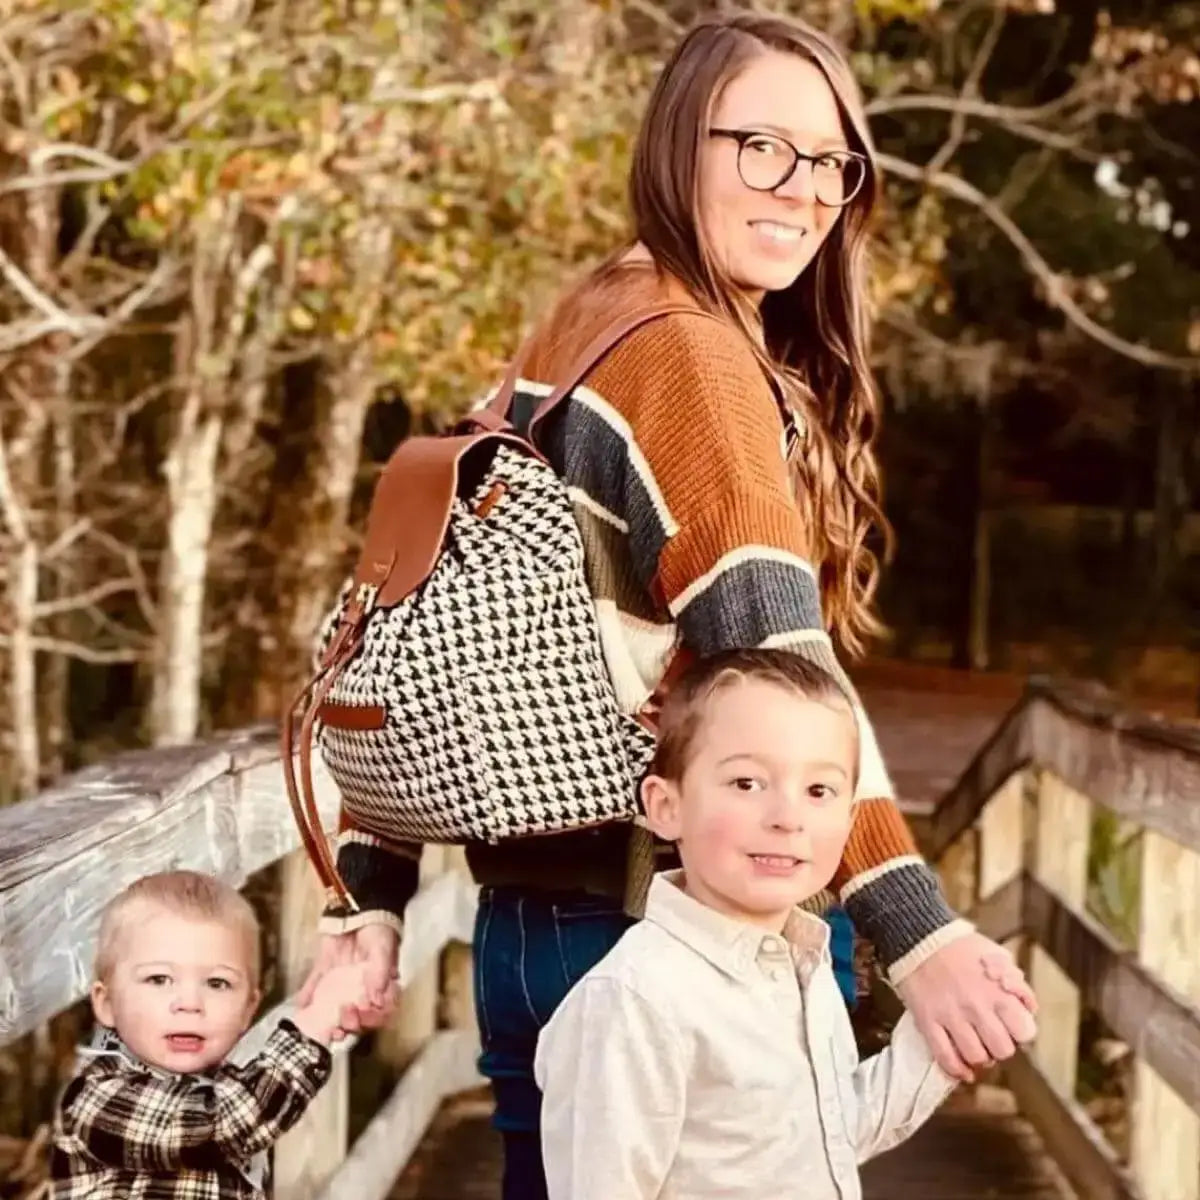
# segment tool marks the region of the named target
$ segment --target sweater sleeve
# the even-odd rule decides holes
[[[853,707],[859,728],[858,812],[835,884],[855,923],[875,945],[896,982],[947,941],[969,930],[948,908],[935,874],[921,859],[904,818],[899,811],[873,728],[834,651],[823,618],[819,585],[799,507],[794,499],[782,445],[783,429],[775,398],[754,356],[739,333],[700,315],[678,314],[644,326],[601,363],[588,383],[619,410],[609,419],[627,424],[624,506],[631,552],[644,584],[676,620],[685,646],[702,656],[733,648],[775,648],[803,655],[835,677]]]
[[[422,849],[420,842],[387,841],[370,832],[355,826],[343,810],[339,820],[336,861],[339,873],[358,907],[358,912],[348,912],[328,907],[322,915],[319,927],[321,933],[338,934],[351,932],[366,925],[376,923],[389,925],[402,935],[403,914],[409,901],[416,893],[419,882],[419,866]]]

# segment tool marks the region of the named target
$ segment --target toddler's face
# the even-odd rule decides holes
[[[253,958],[244,931],[214,922],[192,919],[149,907],[144,914],[131,914],[130,925],[123,933],[111,979],[94,983],[91,996],[98,1021],[115,1029],[130,1050],[147,1064],[181,1073],[200,1072],[224,1061],[248,1026],[259,999],[256,981],[252,978]]]
[[[856,726],[849,706],[813,700],[773,683],[748,677],[728,684],[711,696],[693,745],[691,761],[679,783],[648,779],[644,792],[648,819],[659,835],[678,842],[688,892],[717,911],[779,931],[792,907],[828,886],[842,855],[851,822],[857,752]]]

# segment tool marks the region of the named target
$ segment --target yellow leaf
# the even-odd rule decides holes
[[[311,331],[315,326],[315,319],[311,313],[301,305],[294,305],[289,312],[288,319],[292,328],[303,332]]]
[[[135,105],[144,105],[148,103],[150,99],[150,93],[144,85],[136,81],[129,84],[124,91],[125,98]]]

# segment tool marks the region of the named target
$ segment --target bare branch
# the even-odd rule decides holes
[[[877,96],[866,104],[867,117],[887,115],[905,111],[941,111],[951,113],[959,112],[998,123],[1036,126],[1071,109],[1073,105],[1083,106],[1097,89],[1080,86],[1049,103],[1038,106],[1016,106],[999,104],[980,99],[929,93],[906,93],[890,96]],[[1085,114],[1080,112],[1081,121]]]
[[[30,162],[40,173],[46,164],[60,158],[76,158],[108,171],[120,173],[129,167],[126,162],[90,146],[74,143],[59,142],[46,144],[38,147],[30,154]]]
[[[42,619],[64,613],[90,608],[101,601],[113,595],[133,590],[137,584],[135,580],[127,578],[108,580],[79,593],[40,602],[34,608],[34,619]]]
[[[31,646],[35,651],[63,656],[98,665],[135,662],[144,660],[146,655],[145,651],[132,648],[99,649],[64,639],[41,637],[33,637]],[[0,646],[7,648],[11,646],[13,640],[5,635],[0,635]]]
[[[111,534],[99,528],[94,528],[89,531],[89,536],[124,561],[133,593],[139,610],[148,628],[154,631],[158,627],[157,609],[138,555],[134,548],[122,542]]]
[[[51,563],[60,555],[68,550],[91,529],[91,518],[80,518],[74,522],[60,533],[51,544],[44,549],[41,556],[43,563],[47,564]]]
[[[891,155],[880,153],[877,158],[882,168],[901,178],[928,185],[979,210],[1000,230],[1020,254],[1026,267],[1044,286],[1048,303],[1059,310],[1067,320],[1088,337],[1121,355],[1148,367],[1191,373],[1200,372],[1200,358],[1171,355],[1131,342],[1101,325],[1080,308],[1067,292],[1059,276],[1016,223],[996,202],[962,178],[943,172],[931,174],[918,166]]]
[[[415,105],[433,105],[453,101],[473,100],[478,101],[498,99],[501,93],[501,81],[493,78],[461,83],[448,83],[419,88],[401,87],[385,88],[373,93],[370,98],[372,103],[403,103]]]
[[[81,336],[95,326],[98,319],[90,315],[75,315],[68,313],[37,288],[4,251],[0,248],[0,273],[27,303],[51,322],[55,332],[66,332]]]
[[[64,325],[57,317],[41,320],[28,320],[0,326],[0,353],[7,353],[35,343],[53,334],[64,332]],[[73,328],[67,332],[78,332]]]
[[[960,94],[960,100],[976,99],[979,95],[979,84],[985,69],[992,56],[1006,21],[1007,13],[1003,7],[997,6],[993,11],[990,25],[973,62]],[[952,115],[949,137],[929,161],[928,170],[934,172],[942,170],[961,146],[967,127],[967,112],[960,106]]]
[[[275,249],[267,242],[261,242],[253,251],[236,277],[232,303],[232,309],[219,355],[221,361],[231,367],[245,331],[254,295],[266,271],[275,261]]]
[[[102,318],[101,323],[90,336],[84,338],[70,350],[67,356],[70,361],[78,361],[87,355],[102,341],[130,319],[142,307],[160,298],[159,294],[173,280],[178,266],[172,259],[164,258],[156,266],[154,270],[141,286],[131,291],[118,305],[115,310]]]
[[[130,173],[138,164],[136,160],[122,163],[119,168],[83,167],[47,173],[40,172],[16,176],[0,185],[0,196],[49,188],[56,188],[71,185],[104,183]]]

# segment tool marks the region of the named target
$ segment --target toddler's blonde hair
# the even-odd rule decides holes
[[[109,902],[102,916],[94,968],[96,978],[102,982],[110,979],[127,933],[140,918],[144,919],[148,909],[158,909],[178,916],[217,923],[236,930],[244,936],[248,950],[251,984],[257,987],[260,970],[260,938],[259,923],[251,905],[235,888],[209,875],[189,870],[175,870],[145,876],[132,883]]]

